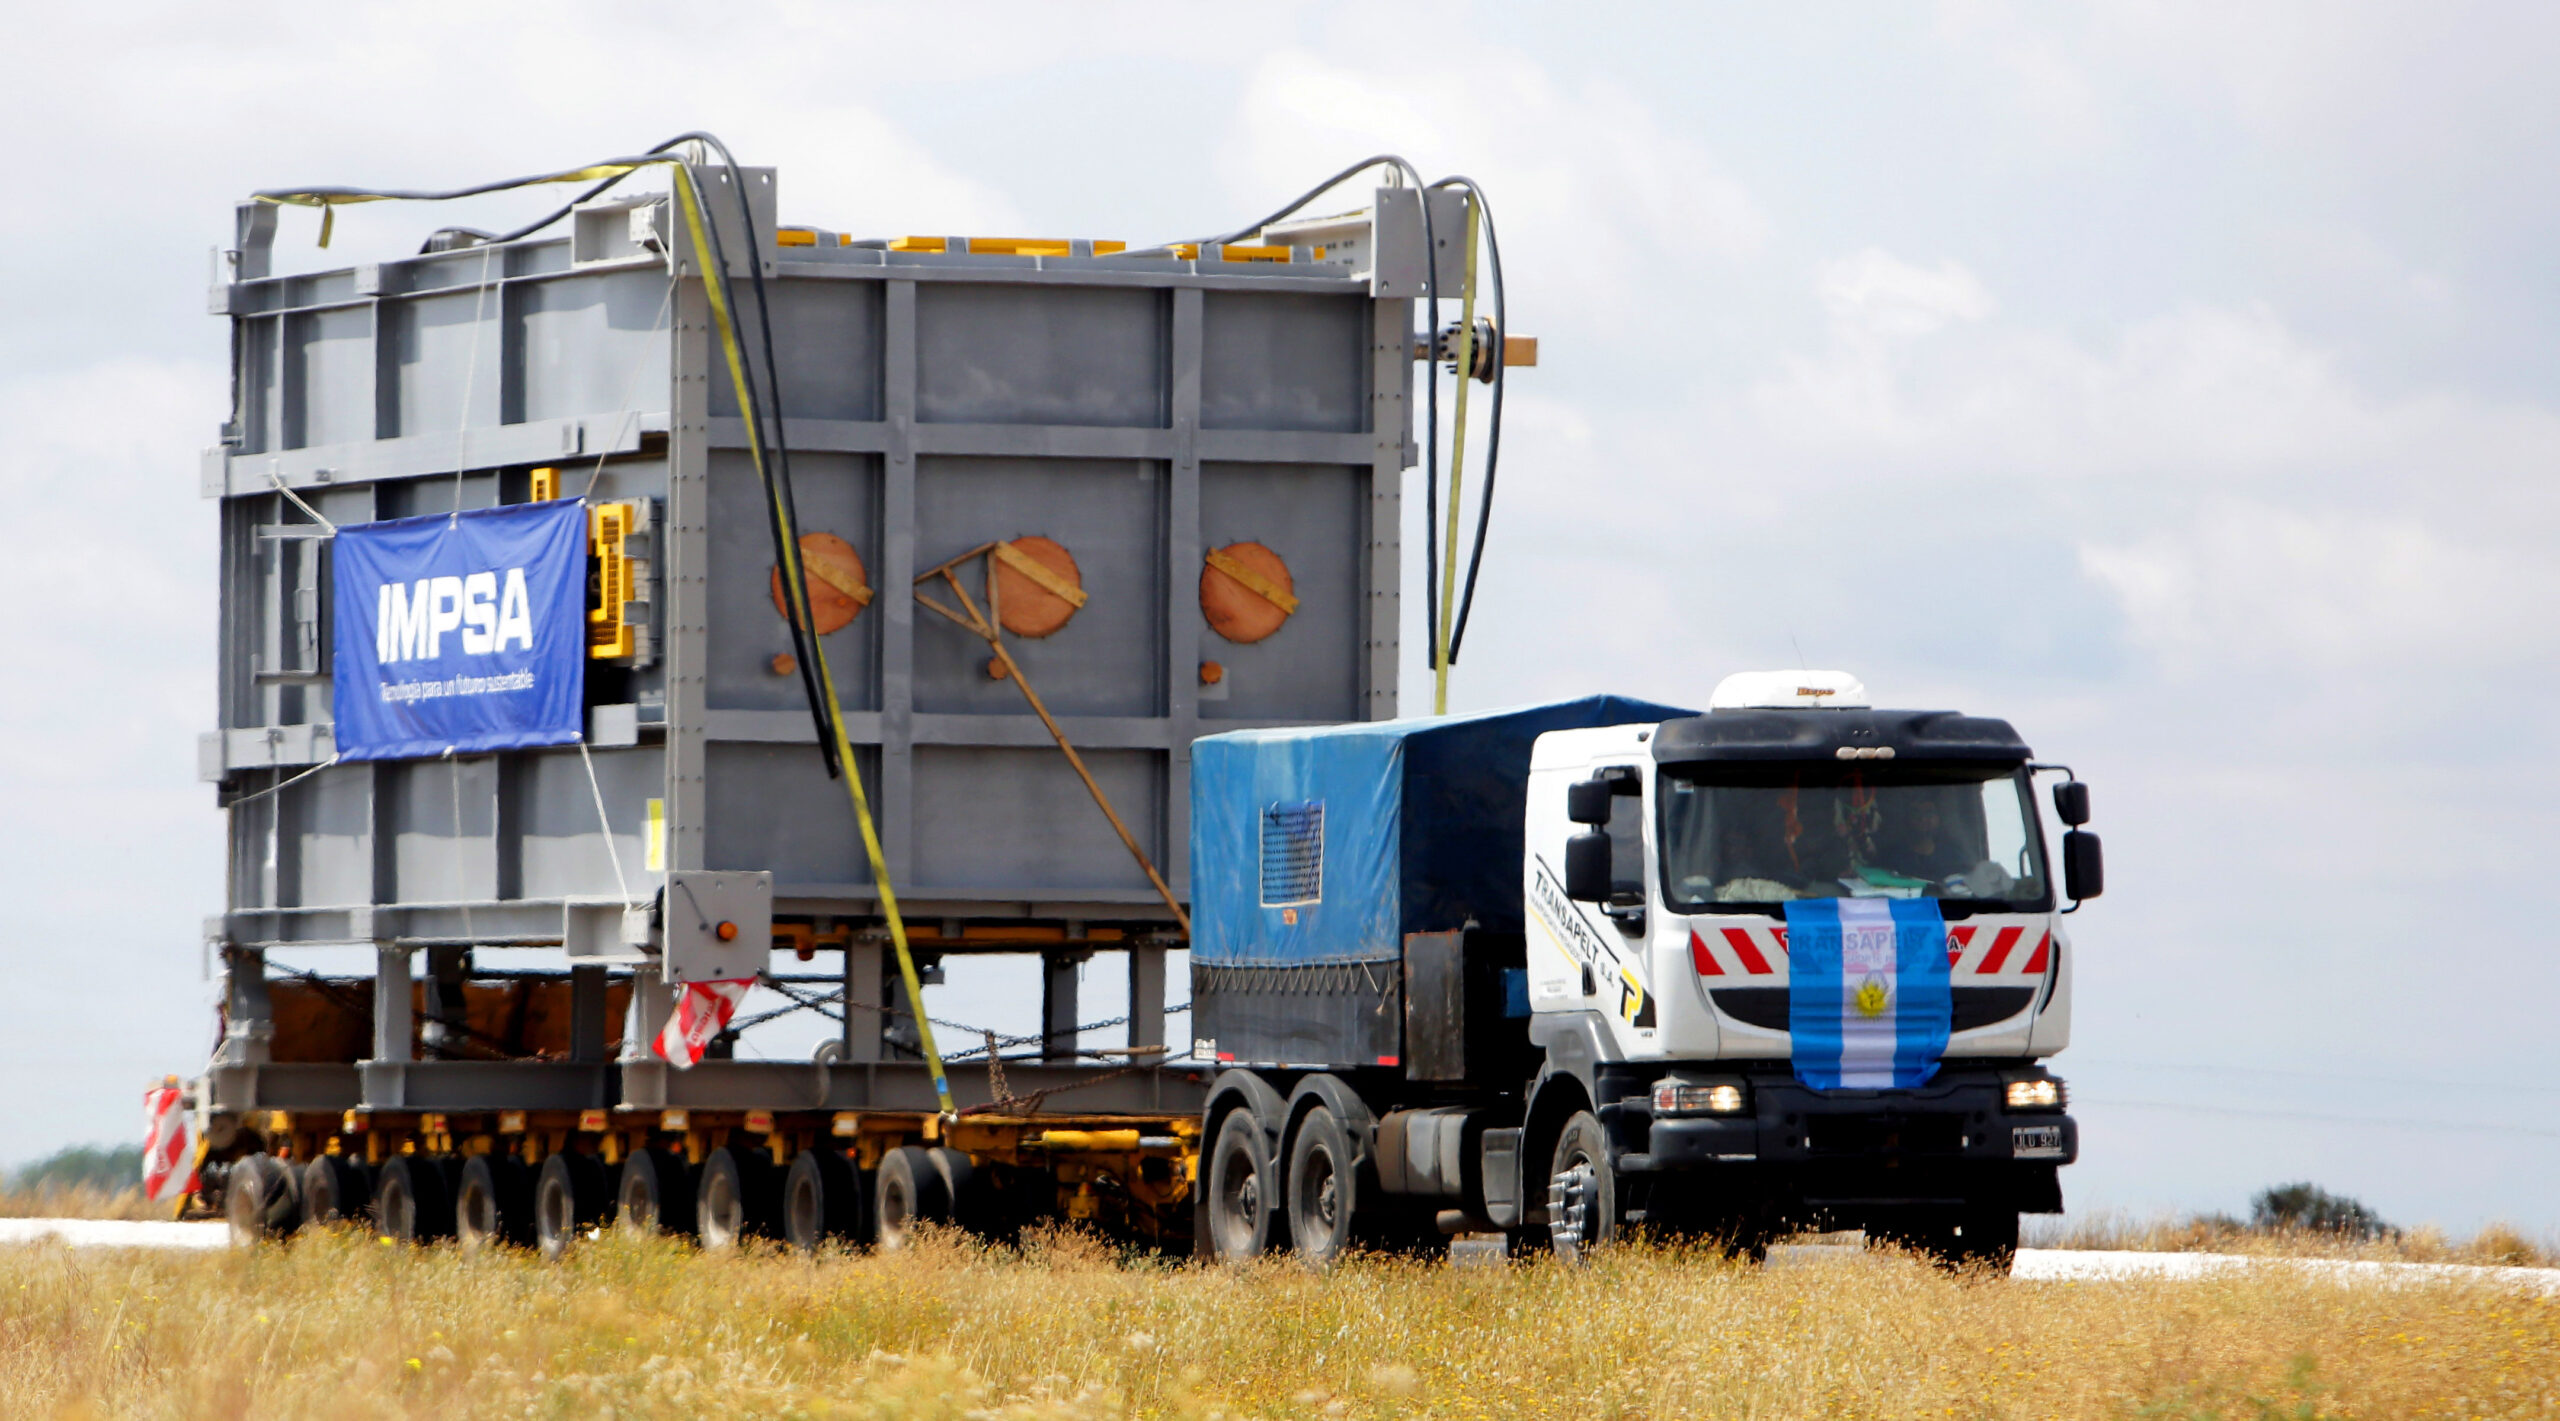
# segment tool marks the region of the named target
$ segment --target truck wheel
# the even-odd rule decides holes
[[[1568,1119],[1558,1139],[1552,1161],[1548,1191],[1549,1234],[1553,1250],[1559,1258],[1570,1263],[1615,1241],[1619,1230],[1618,1189],[1605,1130],[1590,1112],[1581,1110]]]
[[[906,1145],[885,1154],[877,1171],[874,1243],[880,1251],[894,1251],[910,1244],[914,1224],[948,1220],[950,1200],[945,1178],[930,1149]]]
[[[752,1151],[736,1151],[725,1147],[713,1150],[704,1160],[697,1195],[698,1220],[703,1247],[716,1249],[733,1247],[746,1236],[770,1237],[773,1232],[775,1174],[768,1158]]]
[[[363,1214],[373,1192],[372,1183],[364,1166],[342,1155],[324,1155],[311,1160],[302,1170],[303,1215],[307,1223],[324,1224]]]
[[[1316,1106],[1302,1118],[1293,1140],[1285,1188],[1291,1237],[1300,1258],[1318,1267],[1330,1263],[1348,1246],[1358,1205],[1357,1172],[1347,1132],[1330,1107]]]
[[[604,1167],[593,1155],[564,1151],[547,1157],[535,1183],[533,1207],[536,1246],[547,1261],[558,1261],[581,1232],[602,1222],[611,1199]]]
[[[454,1230],[453,1206],[443,1170],[429,1157],[403,1154],[388,1161],[380,1171],[373,1202],[374,1220],[382,1235],[403,1243],[419,1243],[450,1237]]]
[[[1270,1187],[1271,1169],[1264,1132],[1252,1110],[1239,1108],[1224,1116],[1211,1148],[1206,1172],[1208,1229],[1213,1256],[1220,1262],[1241,1262],[1264,1253],[1270,1245],[1272,1214],[1277,1191]]]
[[[478,1155],[465,1162],[455,1196],[456,1234],[465,1251],[476,1252],[498,1242],[520,1246],[533,1242],[533,1171],[520,1160],[498,1155]]]
[[[290,1233],[300,1220],[299,1182],[290,1169],[270,1154],[245,1155],[231,1166],[225,1197],[225,1210],[233,1243],[242,1246]]]
[[[822,1147],[802,1151],[792,1164],[784,1187],[783,1232],[791,1246],[803,1252],[815,1252],[826,1240],[852,1240],[862,1236],[861,1174],[839,1150]]]
[[[618,1225],[643,1234],[691,1234],[695,1226],[695,1192],[688,1170],[681,1158],[666,1150],[652,1149],[633,1153],[625,1159],[616,1196]]]

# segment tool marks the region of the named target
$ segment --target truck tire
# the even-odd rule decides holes
[[[465,1251],[476,1252],[498,1243],[523,1246],[533,1243],[533,1171],[517,1158],[486,1154],[474,1156],[464,1164],[455,1196],[455,1233]]]
[[[794,1160],[784,1185],[783,1234],[792,1247],[803,1252],[816,1252],[827,1240],[858,1240],[863,1234],[861,1174],[839,1150],[822,1147],[802,1151]]]
[[[535,1183],[533,1211],[536,1246],[547,1261],[559,1261],[579,1234],[602,1223],[612,1202],[604,1165],[592,1155],[564,1151],[547,1157]]]
[[[1253,1110],[1240,1107],[1224,1115],[1209,1153],[1206,1171],[1207,1231],[1212,1255],[1218,1262],[1241,1263],[1265,1252],[1270,1247],[1274,1209],[1277,1197],[1266,1137]]]
[[[390,1159],[379,1172],[373,1202],[374,1222],[382,1235],[401,1243],[421,1243],[451,1237],[454,1231],[453,1199],[443,1170],[434,1159],[419,1155],[401,1155]]]
[[[328,1224],[363,1215],[373,1192],[372,1181],[365,1166],[342,1155],[323,1155],[312,1160],[302,1169],[302,1194],[305,1223]]]
[[[1348,1247],[1359,1204],[1356,1165],[1347,1131],[1329,1106],[1315,1106],[1302,1117],[1293,1138],[1285,1187],[1291,1240],[1300,1258],[1312,1266],[1327,1266]]]
[[[883,1252],[905,1248],[912,1240],[915,1224],[947,1222],[951,1208],[948,1187],[932,1150],[912,1145],[888,1151],[878,1168],[875,1189],[874,1246]]]
[[[300,1223],[299,1181],[283,1162],[268,1154],[255,1154],[236,1160],[230,1168],[225,1195],[225,1211],[233,1244],[239,1247],[288,1234]]]
[[[688,1168],[681,1158],[668,1150],[652,1149],[633,1153],[624,1160],[615,1196],[618,1226],[643,1234],[692,1234],[695,1227],[695,1192]]]
[[[711,1151],[702,1166],[697,1194],[697,1213],[701,1242],[706,1249],[729,1249],[748,1236],[770,1237],[774,1232],[776,1182],[769,1158],[751,1151],[739,1151],[724,1147]]]
[[[1553,1153],[1548,1185],[1549,1244],[1558,1258],[1571,1263],[1616,1241],[1619,1229],[1618,1187],[1606,1132],[1590,1111],[1578,1111],[1565,1122]]]

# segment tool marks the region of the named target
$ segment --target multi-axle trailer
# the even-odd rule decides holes
[[[702,1230],[894,1237],[905,1218],[1091,1218],[1148,1241],[1185,1242],[1208,1068],[1166,1037],[1166,973],[1187,945],[1190,744],[1207,731],[1386,718],[1397,708],[1400,480],[1430,441],[1413,405],[1451,397],[1442,364],[1498,381],[1506,349],[1470,318],[1431,348],[1421,304],[1474,310],[1473,189],[1421,183],[1399,164],[1344,217],[1277,216],[1229,237],[1143,250],[1087,239],[862,238],[777,223],[776,177],[693,143],[554,176],[599,184],[547,225],[502,235],[446,228],[405,258],[287,275],[273,260],[279,212],[319,206],[325,243],[342,207],[391,195],[315,188],[246,201],[212,308],[232,324],[233,408],[202,475],[221,512],[220,718],[200,757],[229,814],[228,904],[206,927],[223,979],[220,1045],[184,1102],[201,1162],[193,1197],[256,1232],[369,1207],[391,1234],[564,1238],[606,1215]],[[1036,1042],[934,1041],[917,992],[950,958],[1036,953],[1045,985]],[[842,1024],[810,1061],[736,1060],[729,1022],[743,978]],[[1126,967],[1126,1043],[1086,1047],[1076,983],[1093,957]],[[574,567],[507,542],[549,518]],[[737,894],[713,938],[694,898]]]

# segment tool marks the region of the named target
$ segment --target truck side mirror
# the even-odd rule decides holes
[[[2089,822],[2090,816],[2088,785],[2075,779],[2053,784],[2052,793],[2058,819],[2067,826],[2076,828]]]
[[[1570,837],[1566,842],[1564,860],[1565,893],[1569,899],[1582,902],[1605,903],[1611,895],[1612,844],[1610,835],[1604,830],[1593,829]],[[1577,791],[1585,785],[1575,785]]]
[[[2065,895],[2075,900],[2093,899],[2103,894],[2104,878],[2100,838],[2094,833],[2074,828],[2064,834],[2062,840]]]
[[[1594,778],[1576,782],[1567,787],[1567,813],[1571,822],[1586,825],[1604,825],[1610,820],[1613,786],[1606,780]]]

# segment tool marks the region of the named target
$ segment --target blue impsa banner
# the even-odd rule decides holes
[[[1795,1075],[1815,1089],[1918,1087],[1934,1077],[1950,1036],[1952,1004],[1946,927],[1935,899],[1822,899],[1787,901],[1791,1048]]]
[[[587,517],[577,501],[551,501],[342,527],[334,541],[333,679],[336,746],[341,760],[406,758],[574,743],[581,738],[586,629],[584,606]]]

